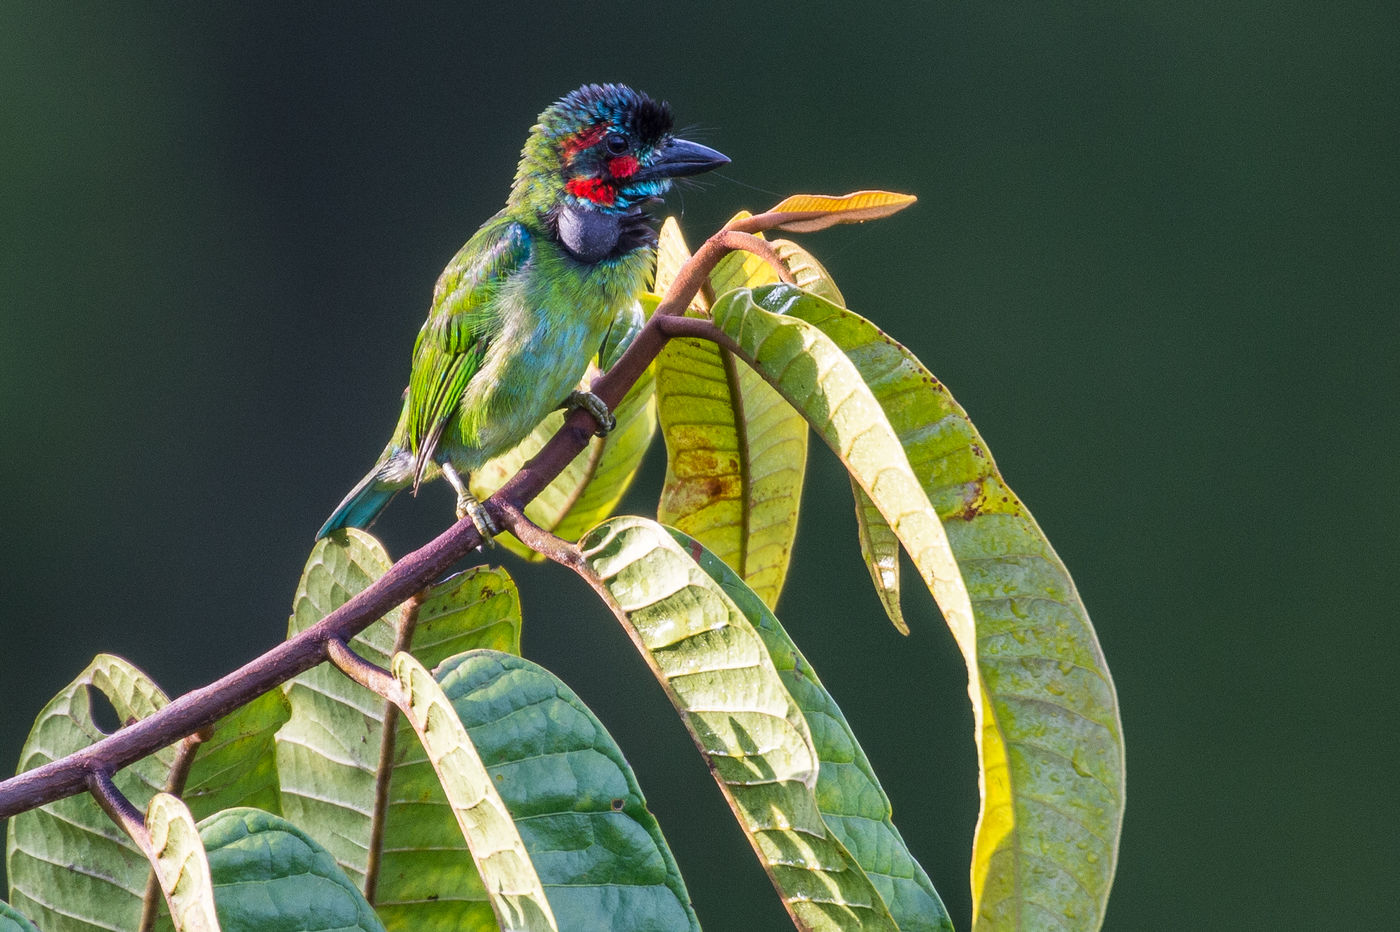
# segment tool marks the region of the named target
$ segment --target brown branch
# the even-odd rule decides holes
[[[316,624],[213,683],[180,696],[159,711],[121,729],[89,747],[0,783],[0,819],[88,790],[122,768],[215,723],[252,700],[328,659],[329,644],[339,641],[338,654],[350,638],[430,584],[482,542],[471,520],[458,521],[428,544],[397,561],[387,573]],[[592,382],[591,391],[614,409],[672,336],[723,337],[716,328],[690,328],[707,321],[686,321],[680,317],[721,257],[738,248],[753,251],[770,261],[749,236],[791,218],[788,214],[751,217],[707,239],[681,269],[654,315],[613,368]],[[493,517],[505,522],[511,513],[522,511],[586,446],[596,428],[591,415],[582,409],[572,412],[552,439],[484,504]]]

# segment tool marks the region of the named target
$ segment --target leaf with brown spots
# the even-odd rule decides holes
[[[660,423],[667,448],[667,471],[657,518],[694,536],[735,570],[771,608],[782,591],[793,543],[805,471],[808,433],[806,422],[781,396],[727,350],[705,340],[671,340],[656,361],[656,388]],[[709,277],[714,294],[778,280],[769,264],[750,253],[734,252],[724,258]],[[677,227],[669,221],[662,231],[661,252],[674,260],[685,248]]]
[[[1048,910],[1075,928],[1096,929],[1101,925],[1116,862],[1124,801],[1124,752],[1116,692],[1092,625],[1067,570],[1026,508],[1007,486],[967,414],[913,354],[859,315],[785,285],[754,293],[757,314],[771,313],[814,327],[839,349],[878,401],[926,495],[943,522],[970,599],[971,626],[950,622],[967,665],[977,724],[983,798],[972,863],[975,931],[1035,929]]]

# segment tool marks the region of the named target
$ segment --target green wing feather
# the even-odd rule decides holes
[[[421,482],[445,428],[456,410],[468,382],[480,369],[492,336],[500,329],[495,297],[507,279],[530,260],[531,248],[530,234],[524,227],[501,214],[483,226],[456,255],[437,281],[432,309],[417,338],[407,399],[408,441],[417,461],[414,488]]]

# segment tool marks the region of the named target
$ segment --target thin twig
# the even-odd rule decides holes
[[[397,704],[401,697],[402,690],[394,676],[387,670],[363,658],[352,650],[344,639],[332,638],[326,644],[328,660],[349,678],[390,702]]]
[[[110,771],[98,770],[87,775],[87,788],[110,819],[131,837],[151,865],[151,870],[143,896],[142,909],[138,929],[147,930],[152,928],[157,917],[160,903],[164,901],[164,893],[156,876],[156,856],[152,849],[152,839],[142,814],[113,782]]]
[[[394,702],[386,700],[381,729],[381,747],[376,773],[376,792],[372,812],[369,846],[363,888],[366,901],[372,905],[376,902],[377,884],[382,860],[382,846],[388,806],[390,781],[396,746],[396,729],[400,709]],[[426,594],[425,590],[417,593],[402,605],[392,655],[409,649],[416,629],[419,610]]]

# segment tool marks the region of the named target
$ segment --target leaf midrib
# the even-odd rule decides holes
[[[747,579],[750,546],[751,514],[753,509],[749,433],[744,396],[740,381],[740,376],[733,352],[718,347],[735,417],[735,435],[742,503],[740,518],[739,566],[734,568],[742,579]]]

